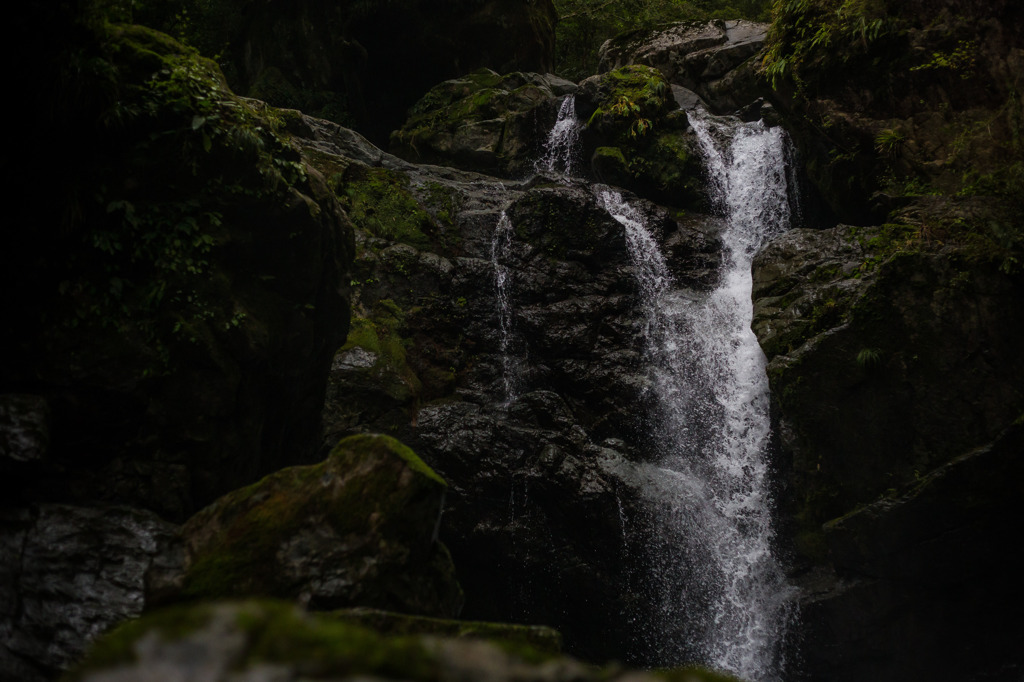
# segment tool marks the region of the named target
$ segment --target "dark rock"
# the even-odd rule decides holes
[[[81,658],[87,646],[97,637],[125,619],[139,617],[147,603],[147,595],[165,592],[180,575],[183,557],[176,527],[145,511],[117,507],[96,509],[59,505],[44,505],[0,514],[0,680],[27,682],[48,680]]]
[[[698,145],[689,129],[689,122],[684,112],[676,110],[675,93],[658,71],[646,66],[626,66],[610,72],[588,78],[581,83],[576,96],[576,114],[588,122],[582,136],[583,157],[591,159],[591,174],[601,181],[625,188],[642,196],[667,205],[694,208],[706,207],[703,167]]]
[[[770,359],[768,369],[784,445],[793,455],[793,474],[799,482],[807,522],[822,523],[888,491],[912,484],[916,477],[993,438],[1024,412],[1024,394],[1020,389],[1024,367],[1012,341],[1024,332],[1020,318],[1003,313],[1017,306],[1023,293],[1018,282],[961,251],[911,241],[910,227],[852,228],[842,226],[826,231],[795,230],[770,244],[755,262],[755,328]]]
[[[465,617],[549,624],[564,632],[567,649],[595,660],[628,659],[638,653],[628,619],[644,610],[628,582],[627,566],[633,547],[624,539],[609,552],[607,537],[623,537],[624,522],[641,530],[646,522],[637,491],[644,480],[633,461],[642,449],[624,443],[643,443],[646,377],[635,373],[642,360],[641,318],[635,307],[635,285],[621,225],[602,208],[590,187],[559,185],[541,175],[527,182],[506,181],[444,168],[412,165],[374,151],[346,133],[311,121],[317,139],[301,142],[317,149],[324,168],[340,166],[333,155],[355,155],[370,167],[353,175],[355,198],[363,178],[387,169],[392,197],[375,206],[402,205],[406,209],[382,214],[398,223],[421,211],[429,220],[419,223],[425,241],[403,229],[386,236],[373,220],[359,220],[353,331],[335,359],[324,415],[328,441],[357,431],[391,432],[416,449],[450,484],[440,536],[451,549],[466,596]],[[669,211],[634,198],[665,245],[676,277],[700,290],[715,284],[721,251],[717,220]],[[503,338],[496,297],[496,264],[507,272],[509,334]],[[505,215],[510,240],[502,246],[497,231]],[[507,384],[516,397],[508,401]]]
[[[1022,634],[1015,615],[1024,599],[1017,578],[1001,558],[1003,537],[1023,521],[1019,508],[1020,416],[1024,411],[1024,366],[1011,340],[1024,333],[1019,317],[1005,314],[1019,307],[1024,293],[1019,278],[1000,273],[993,260],[975,259],[968,248],[937,245],[909,226],[889,225],[873,228],[841,226],[827,230],[794,230],[772,241],[754,262],[754,327],[768,356],[774,415],[790,494],[788,506],[797,552],[804,638],[798,680],[904,679],[909,675],[1006,680],[1017,679],[1021,670],[1016,644]],[[945,200],[943,210],[963,212],[970,205]],[[948,623],[973,623],[969,632]]]
[[[1024,635],[1018,613],[1024,594],[1013,562],[1006,562],[1004,539],[1017,531],[1024,520],[1019,504],[1019,481],[1024,473],[1019,455],[1023,446],[1020,427],[1015,427],[990,446],[967,453],[925,475],[908,490],[885,497],[826,525],[826,539],[837,574],[803,602],[802,616],[808,637],[804,644],[804,664],[812,679],[850,680],[895,679],[921,675],[938,678],[1017,680],[1022,671],[1017,644]],[[971,628],[944,627],[949,623],[970,623]]]
[[[9,394],[0,396],[0,458],[6,458],[15,462],[28,462],[44,459],[47,453],[50,437],[50,409],[44,397],[31,395]]]
[[[182,530],[186,551],[186,570],[182,586],[182,596],[212,598],[247,596],[290,597],[319,610],[356,605],[391,609],[426,615],[456,616],[462,605],[462,596],[447,549],[436,540],[446,483],[409,449],[388,436],[360,435],[341,440],[324,463],[312,466],[287,468],[221,499],[192,517]]]

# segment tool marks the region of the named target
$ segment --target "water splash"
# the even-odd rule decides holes
[[[598,196],[608,212],[624,226],[645,319],[645,349],[655,412],[652,442],[656,451],[646,491],[650,522],[658,528],[644,561],[650,613],[641,636],[651,665],[674,665],[694,661],[752,680],[780,680],[784,668],[781,649],[792,614],[792,593],[775,553],[766,450],[769,433],[768,390],[763,354],[751,329],[751,260],[765,240],[787,228],[790,216],[783,156],[785,145],[782,131],[759,124],[726,124],[695,111],[690,118],[708,160],[713,194],[727,220],[721,282],[715,290],[700,294],[678,288],[643,214],[614,191],[605,190]]]
[[[512,273],[505,263],[511,250],[514,231],[511,221],[503,209],[495,227],[491,244],[491,261],[494,273],[499,332],[499,347],[502,364],[503,402],[507,406],[516,400],[520,392],[523,359],[515,353],[516,339],[515,322],[511,296]]]
[[[552,128],[545,143],[543,153],[535,164],[535,171],[560,172],[567,176],[573,176],[576,172],[578,164],[579,144],[580,133],[582,126],[576,117],[574,96],[569,95],[562,101],[556,122]]]

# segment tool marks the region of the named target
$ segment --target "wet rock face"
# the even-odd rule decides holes
[[[1023,295],[1018,282],[954,249],[919,247],[889,256],[878,252],[902,238],[883,229],[839,227],[826,231],[795,230],[773,242],[755,261],[755,328],[770,359],[768,368],[786,446],[794,453],[794,470],[820,524],[889,490],[911,484],[918,476],[974,448],[989,443],[1024,411],[1024,398],[1016,378],[1024,376],[1024,365],[1011,340],[1024,331],[1018,318],[1005,315]]]
[[[642,444],[645,438],[646,378],[641,372],[642,324],[623,229],[599,204],[591,189],[539,177],[527,182],[502,181],[455,170],[415,166],[378,152],[335,129],[318,125],[309,145],[368,165],[353,164],[342,176],[352,178],[354,203],[366,178],[385,171],[406,180],[392,183],[394,204],[410,208],[383,221],[394,228],[388,233],[369,221],[359,234],[355,276],[361,283],[353,302],[353,332],[334,360],[324,414],[326,446],[351,432],[376,431],[393,434],[410,445],[450,483],[440,535],[451,550],[467,598],[463,617],[545,623],[565,633],[567,649],[596,660],[628,659],[634,652],[627,618],[644,610],[628,585],[627,557],[643,539],[644,518],[638,502]],[[689,215],[684,222],[665,210],[637,199],[667,248],[676,277],[700,290],[715,284],[721,248],[716,221]],[[498,274],[502,273],[507,309],[501,310]],[[625,539],[624,523],[641,530]]]
[[[147,596],[167,591],[180,575],[183,557],[176,527],[149,512],[124,508],[88,508],[63,505],[41,505],[25,509],[0,512],[0,680],[9,681],[47,680],[80,659],[89,643],[122,620],[138,617],[147,603]]]

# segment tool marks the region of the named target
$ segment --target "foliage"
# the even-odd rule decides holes
[[[865,57],[870,50],[876,58],[882,53],[876,49],[876,44],[899,35],[903,28],[900,21],[889,14],[886,0],[775,0],[772,9],[772,25],[768,38],[768,50],[763,63],[764,70],[774,86],[778,87],[787,78],[800,86],[809,78],[827,78],[833,70]]]
[[[91,134],[106,153],[70,189],[64,224],[66,257],[53,276],[58,282],[56,307],[42,314],[64,329],[107,328],[156,350],[163,363],[167,361],[167,342],[174,334],[197,341],[197,326],[215,324],[227,329],[238,327],[247,314],[221,301],[214,265],[219,247],[228,240],[227,216],[237,204],[264,198],[272,202],[284,197],[291,186],[306,181],[304,167],[271,116],[260,116],[226,89],[218,67],[169,37],[140,26],[109,25],[101,21],[92,27],[100,47],[92,69],[78,74],[84,89],[100,78],[113,92],[81,115],[92,122]]]

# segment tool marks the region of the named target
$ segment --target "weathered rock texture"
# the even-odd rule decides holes
[[[347,130],[309,119],[313,134],[303,143],[324,169],[331,168],[351,216],[361,215],[371,199],[375,208],[358,232],[353,330],[334,361],[324,414],[326,447],[341,435],[363,431],[391,432],[410,445],[451,484],[440,533],[452,552],[466,596],[465,617],[545,623],[565,632],[567,649],[596,660],[627,659],[640,651],[627,618],[644,610],[639,592],[624,588],[631,545],[648,541],[636,494],[643,477],[645,378],[641,373],[642,324],[622,227],[601,208],[590,187],[565,186],[540,177],[528,182],[501,181],[467,172],[409,164],[378,151]],[[715,220],[694,216],[682,221],[664,210],[638,200],[666,245],[679,280],[700,289],[715,283],[720,247]],[[503,339],[496,285],[496,265],[509,273],[509,333]],[[499,229],[508,229],[508,245],[495,244]],[[611,551],[607,538],[623,539]],[[517,398],[510,404],[506,384]]]
[[[149,512],[118,507],[87,508],[64,505],[42,505],[0,513],[0,680],[7,682],[49,679],[81,658],[89,642],[123,620],[140,616],[146,603],[147,593],[159,592],[181,574],[182,556],[176,527]]]

